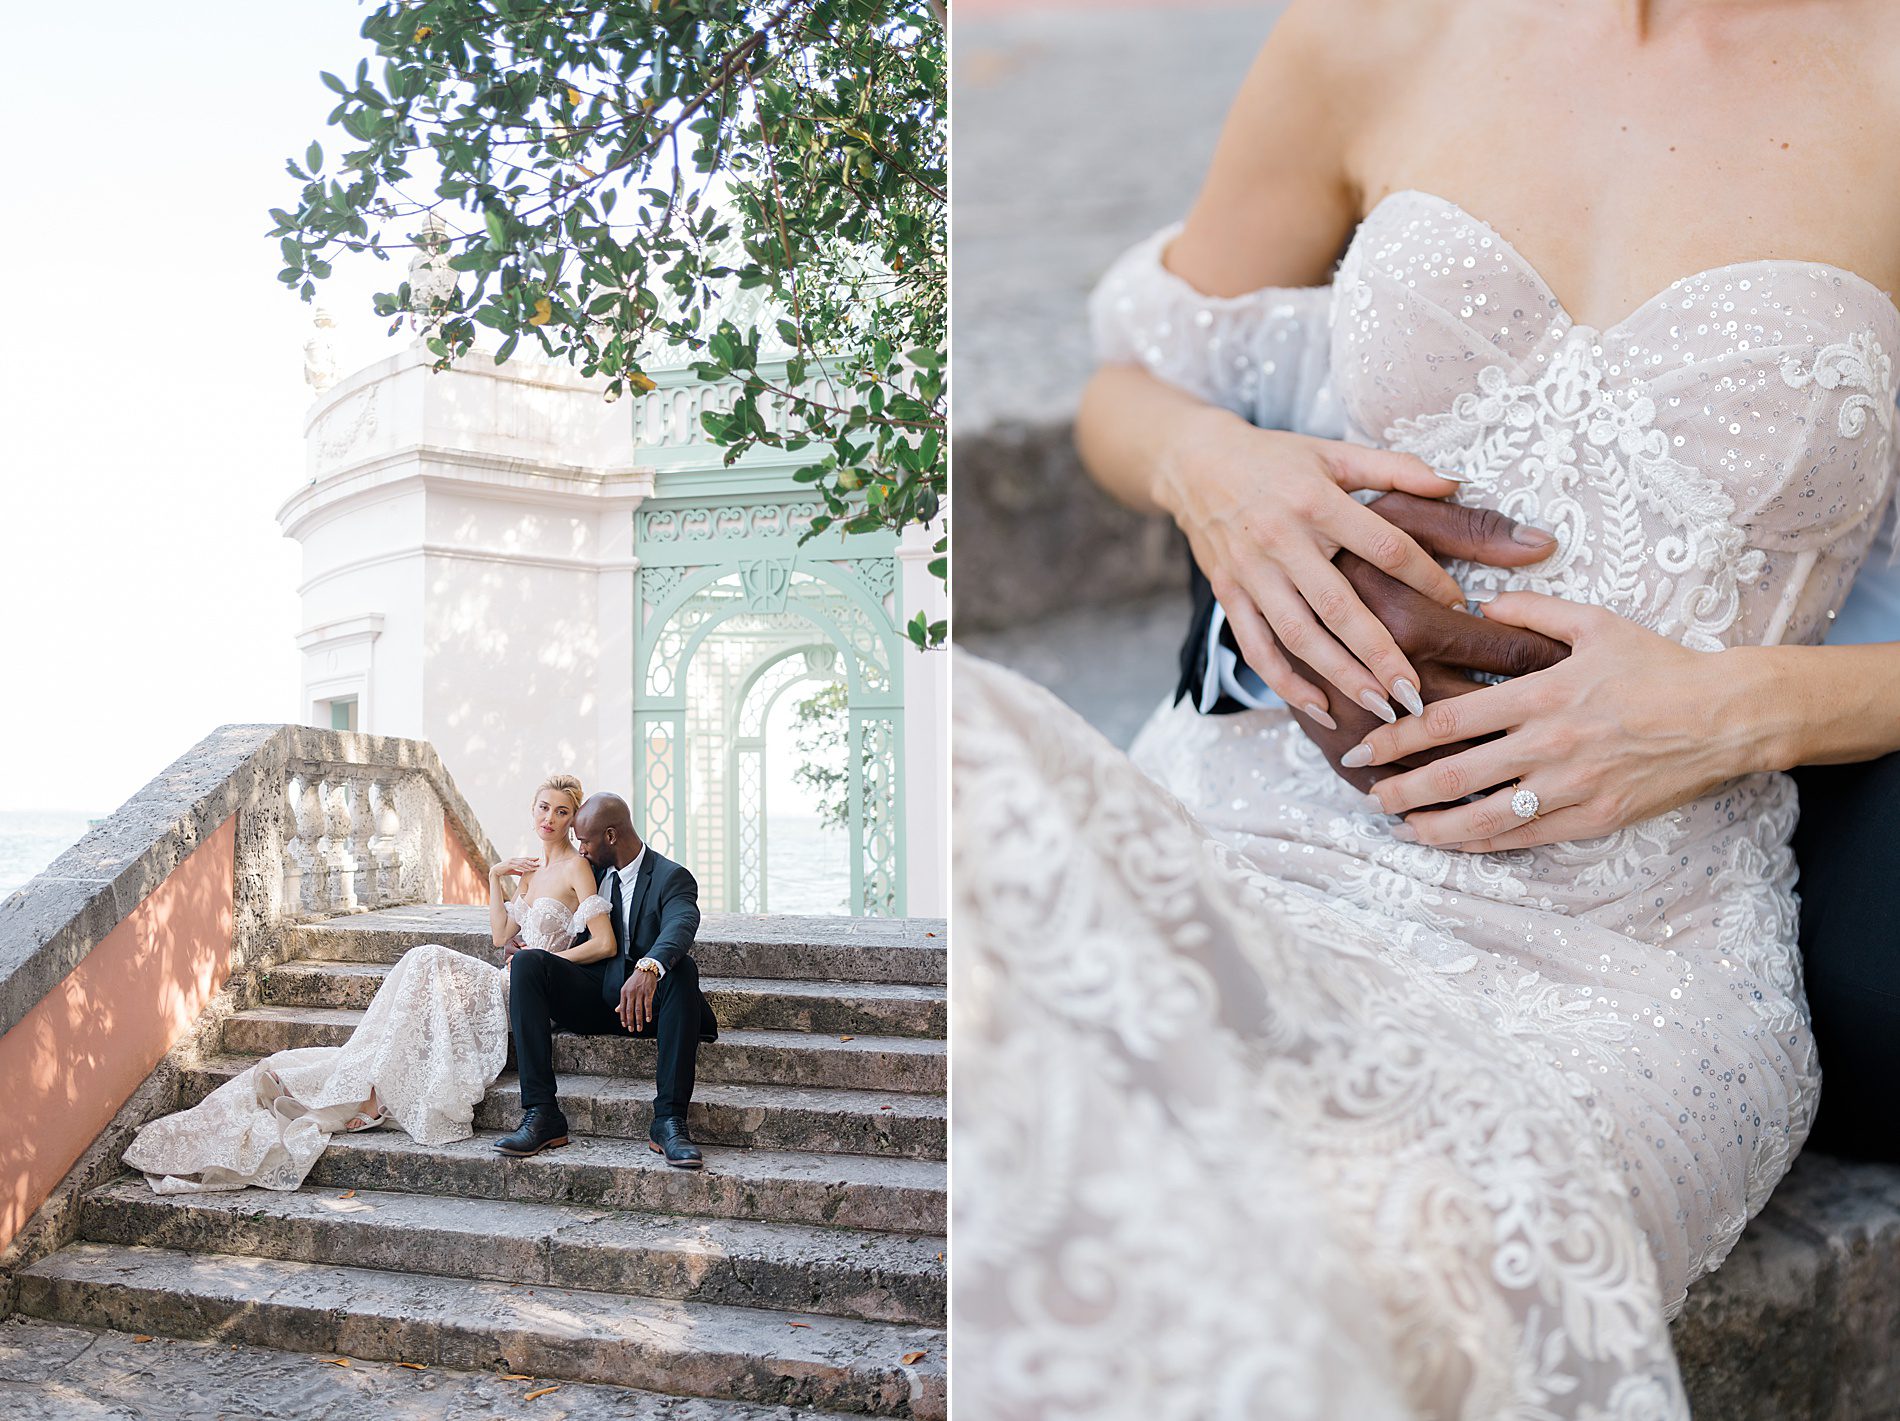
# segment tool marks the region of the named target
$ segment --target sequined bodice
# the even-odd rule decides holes
[[[1387,195],[1364,219],[1343,259],[1332,289],[1330,373],[1348,439],[1404,450],[1469,479],[1457,497],[1550,529],[1559,550],[1533,569],[1453,568],[1468,590],[1519,586],[1601,605],[1694,648],[1820,639],[1868,547],[1892,487],[1895,457],[1893,352],[1900,343],[1900,311],[1866,279],[1823,263],[1778,258],[1725,265],[1680,279],[1604,330],[1575,323],[1534,267],[1490,226],[1443,198],[1410,189]]]
[[[1749,774],[1602,838],[1485,855],[1408,844],[1342,779],[1283,706],[1204,716],[1186,699],[1157,709],[1122,759],[1053,700],[996,668],[959,664],[956,737],[959,1049],[991,1070],[958,1112],[956,1149],[977,1173],[1021,1174],[1026,1118],[1074,1124],[1036,1170],[1038,1208],[991,1190],[968,1191],[1010,1224],[1003,1253],[972,1260],[964,1342],[1004,1357],[1065,1356],[1090,1329],[1076,1318],[1168,1316],[1168,1353],[1208,1345],[1145,1393],[1116,1370],[1126,1331],[1096,1327],[1102,1351],[1059,1374],[1109,1379],[1045,1405],[1030,1367],[1000,1367],[999,1399],[1047,1414],[1221,1414],[1263,1371],[1192,1393],[1238,1347],[1223,1340],[1227,1313],[1281,1336],[1316,1318],[1308,1344],[1281,1350],[1322,1375],[1275,1374],[1260,1395],[1330,1397],[1341,1416],[1497,1416],[1688,1421],[1665,1321],[1765,1203],[1813,1121],[1820,1072],[1801,987],[1791,836],[1798,805],[1787,775]],[[1685,276],[1603,330],[1578,325],[1523,255],[1455,203],[1410,190],[1381,200],[1350,243],[1332,285],[1207,297],[1164,268],[1167,228],[1123,253],[1090,301],[1094,347],[1262,427],[1406,450],[1468,480],[1457,496],[1551,528],[1559,549],[1533,569],[1455,568],[1466,587],[1525,586],[1604,606],[1697,649],[1817,637],[1872,538],[1893,483],[1896,308],[1863,278],[1825,264],[1774,258]],[[1077,1247],[1155,1262],[1118,1296],[1066,1292]],[[1339,1303],[1286,1264],[1342,1220]],[[1142,1155],[1184,1167],[1178,1177],[1133,1178],[1121,1140],[1186,1121],[1172,1147]],[[1192,1199],[1206,1234],[1154,1242],[1155,1192]],[[1405,1398],[1385,1407],[1350,1390],[1385,1365]],[[1366,1324],[1364,1356],[1331,1365],[1326,1348]],[[1252,1297],[1249,1286],[1292,1278],[1286,1301]],[[1212,1180],[1239,1180],[1224,1216]],[[1125,1010],[1098,988],[1135,983]],[[1235,1142],[1280,1158],[1236,1163]]]
[[[551,896],[540,896],[525,904],[519,899],[508,900],[507,913],[519,925],[524,945],[549,951],[561,951],[570,946],[591,918],[610,909],[607,898],[594,894],[585,900],[574,910],[567,909],[561,899]]]

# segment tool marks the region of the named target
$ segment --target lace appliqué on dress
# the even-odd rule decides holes
[[[1604,839],[1481,857],[1398,843],[1277,707],[1212,718],[1164,704],[1123,757],[1045,693],[960,654],[955,739],[956,1038],[959,1267],[955,1301],[966,1401],[999,1418],[1519,1416],[1577,1421],[1686,1421],[1666,1323],[1766,1200],[1812,1123],[1820,1079],[1796,959],[1788,779],[1752,774]],[[1529,587],[1603,605],[1698,649],[1819,637],[1865,552],[1894,482],[1893,380],[1900,311],[1854,274],[1808,261],[1741,262],[1682,278],[1603,331],[1580,326],[1502,235],[1442,198],[1405,191],[1383,198],[1352,239],[1330,296],[1330,381],[1349,441],[1404,449],[1472,477],[1460,496],[1550,528],[1559,550],[1529,570],[1457,569],[1469,586]],[[1131,257],[1103,287],[1117,321],[1099,348],[1236,409],[1254,395],[1217,365],[1230,317]]]
[[[440,944],[412,947],[393,965],[345,1046],[301,1048],[274,1053],[223,1084],[190,1109],[150,1122],[139,1131],[123,1158],[161,1193],[205,1192],[255,1186],[281,1190],[297,1189],[333,1134],[364,1107],[374,1089],[387,1121],[424,1145],[446,1144],[472,1135],[474,1110],[505,1064],[508,1036],[505,972],[495,966]],[[270,1074],[284,1085],[280,1095],[270,1083]]]

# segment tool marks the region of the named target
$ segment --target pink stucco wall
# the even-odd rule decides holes
[[[489,902],[488,865],[477,862],[451,826],[444,824],[443,886],[442,901],[446,904],[466,904],[485,905]]]
[[[235,822],[227,820],[0,1040],[0,1081],[6,1082],[10,1112],[0,1138],[0,1249],[9,1242],[170,1048],[190,1027],[229,975],[234,924]]]

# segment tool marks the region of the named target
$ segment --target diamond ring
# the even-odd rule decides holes
[[[1539,799],[1535,791],[1519,786],[1511,798],[1511,808],[1515,815],[1521,819],[1527,821],[1535,819],[1539,812]]]

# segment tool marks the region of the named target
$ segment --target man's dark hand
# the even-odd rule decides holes
[[[1334,560],[1370,611],[1382,622],[1421,675],[1420,698],[1427,704],[1479,688],[1470,671],[1515,677],[1544,669],[1566,658],[1571,648],[1549,637],[1444,607],[1353,554],[1343,551]],[[1521,526],[1501,513],[1390,491],[1368,505],[1440,561],[1459,559],[1501,567],[1519,567],[1539,562],[1554,550],[1556,540],[1529,528],[1516,538]],[[1341,758],[1382,722],[1369,711],[1335,696],[1332,711],[1339,729],[1330,731],[1303,715],[1293,717],[1343,777],[1363,791],[1386,776],[1463,750],[1467,743],[1442,746],[1387,765],[1354,769],[1342,767]],[[1310,669],[1289,656],[1296,673],[1319,681]]]
[[[653,1019],[653,1003],[659,979],[658,973],[646,970],[631,970],[625,979],[618,1005],[617,1014],[624,1028],[633,1033],[642,1032]]]

